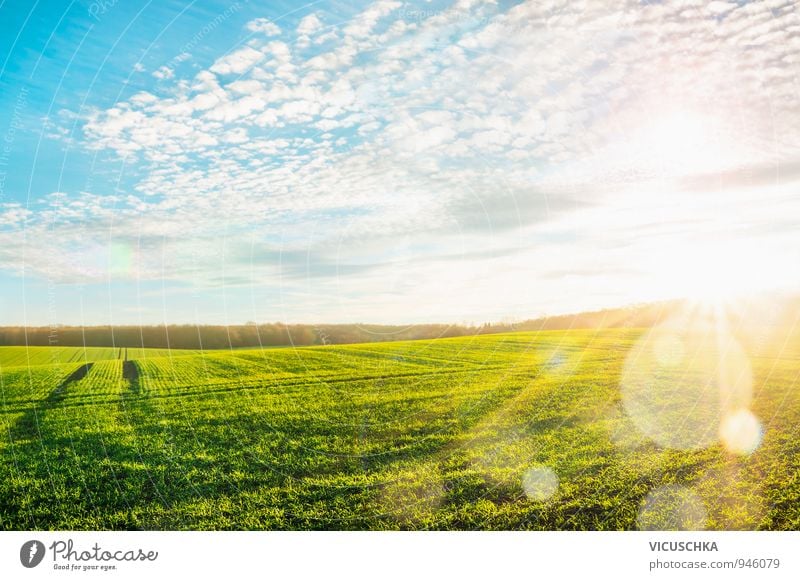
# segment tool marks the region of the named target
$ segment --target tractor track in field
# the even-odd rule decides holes
[[[499,365],[489,367],[427,372],[405,373],[325,378],[321,377],[314,380],[280,381],[265,385],[263,379],[257,382],[245,383],[230,381],[226,381],[220,384],[229,386],[215,388],[198,391],[184,392],[189,389],[197,388],[200,384],[194,384],[181,387],[180,392],[170,393],[164,393],[142,392],[141,397],[154,399],[165,398],[205,396],[203,395],[212,394],[248,390],[255,390],[288,387],[308,387],[323,384],[323,385],[374,380],[383,380],[417,378],[425,378],[439,376],[469,374],[481,373],[493,370],[502,370],[506,366]]]
[[[262,379],[243,382],[229,381],[220,382],[217,388],[193,390],[213,383],[199,383],[182,386],[173,392],[162,393],[145,391],[140,378],[138,369],[132,361],[128,361],[129,369],[123,369],[123,376],[130,385],[120,393],[124,399],[135,398],[162,399],[200,397],[211,394],[229,393],[237,391],[250,391],[289,388],[300,388],[313,386],[365,381],[416,378],[420,379],[439,376],[472,374],[505,369],[503,365],[424,372],[338,377],[320,377],[312,379],[283,380],[267,383]],[[116,405],[119,401],[109,395],[75,395],[70,397],[68,401],[64,399],[63,395],[59,395],[59,408],[78,407],[93,405]],[[27,405],[23,407],[15,406],[7,406],[0,410],[0,414],[31,410]],[[37,403],[37,400],[19,400],[23,403]]]

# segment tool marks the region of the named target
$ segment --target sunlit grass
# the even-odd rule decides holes
[[[795,434],[800,415],[796,384],[800,367],[800,336],[790,324],[754,324],[746,315],[723,323],[691,309],[652,329],[575,330],[349,346],[203,353],[177,357],[141,352],[132,367],[117,359],[97,361],[81,375],[82,362],[52,364],[44,355],[39,366],[2,366],[0,461],[0,524],[1,528],[218,529],[631,529],[641,528],[792,529],[800,528],[800,445]],[[0,349],[0,363],[19,352]]]

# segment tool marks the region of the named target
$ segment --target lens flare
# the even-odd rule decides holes
[[[765,497],[764,482],[760,474],[752,472],[752,466],[748,462],[729,460],[709,468],[697,479],[693,481],[693,489],[703,500],[714,520],[713,529],[740,530],[757,530],[762,528],[768,520],[769,507]]]
[[[705,448],[717,443],[722,419],[734,410],[749,407],[752,396],[752,373],[749,359],[731,333],[713,317],[681,314],[646,333],[631,351],[626,361],[621,380],[622,403],[626,412],[640,432],[663,447],[688,450]]]
[[[554,373],[563,370],[568,360],[567,355],[559,350],[555,350],[544,363],[543,366],[544,370],[550,373]]]
[[[446,494],[441,477],[435,466],[431,465],[417,471],[400,473],[384,487],[381,499],[385,512],[401,525],[411,527],[431,516],[440,506]]]
[[[128,274],[131,270],[133,266],[134,256],[133,250],[130,245],[122,243],[113,243],[110,248],[109,253],[109,270],[114,275],[121,275]]]
[[[748,455],[754,452],[759,446],[761,442],[763,433],[761,424],[752,412],[746,409],[741,409],[727,415],[723,420],[720,426],[720,439],[727,450],[733,453],[744,455]]]
[[[672,367],[679,365],[683,362],[685,355],[685,349],[682,340],[673,334],[667,333],[662,335],[657,336],[653,346],[653,353],[658,363],[663,366]]]
[[[556,493],[559,483],[558,477],[553,470],[545,466],[536,466],[527,470],[523,476],[522,481],[523,488],[527,497],[535,501],[545,501],[549,499]]]
[[[702,500],[689,488],[678,485],[666,485],[657,488],[650,492],[643,503],[637,519],[638,529],[643,530],[657,530],[661,531],[686,530],[700,530],[705,529],[707,513]]]

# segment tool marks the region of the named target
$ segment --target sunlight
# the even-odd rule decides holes
[[[786,266],[780,257],[743,243],[708,243],[704,245],[693,241],[680,242],[669,240],[662,251],[655,256],[653,267],[659,269],[655,278],[660,289],[667,295],[686,298],[699,304],[709,306],[730,304],[748,295],[778,288],[785,277]]]
[[[633,160],[635,166],[651,173],[653,177],[669,178],[696,173],[708,173],[728,164],[733,157],[735,145],[728,137],[723,136],[725,124],[710,113],[703,113],[690,109],[673,109],[654,114],[650,120],[629,130],[626,134],[623,147],[616,152],[617,161],[622,159]]]
[[[733,453],[745,455],[750,454],[758,448],[761,442],[763,435],[762,427],[760,423],[753,413],[746,409],[740,409],[726,416],[720,426],[720,439],[727,450]]]
[[[722,439],[726,447],[737,452],[755,449],[761,439],[753,435],[752,421],[739,412],[749,409],[753,394],[753,376],[749,356],[729,329],[719,309],[689,307],[676,313],[669,319],[645,333],[627,357],[621,381],[622,400],[625,410],[640,432],[663,447],[675,449],[702,449],[717,443]]]

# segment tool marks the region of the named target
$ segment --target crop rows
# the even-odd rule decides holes
[[[799,337],[774,338],[752,358],[752,409],[764,429],[751,454],[732,454],[718,441],[677,449],[656,440],[682,430],[716,434],[717,407],[701,396],[698,410],[680,399],[693,387],[714,386],[713,342],[681,345],[657,341],[640,350],[648,331],[628,329],[601,331],[556,331],[361,345],[187,353],[130,350],[128,363],[117,357],[55,364],[38,352],[40,365],[20,361],[20,349],[1,353],[0,456],[0,528],[163,529],[633,529],[645,526],[753,529],[797,529],[800,525],[800,448],[796,435],[800,406],[797,394]],[[643,432],[641,418],[625,404],[625,387],[639,380],[656,390],[646,401],[670,415],[665,429]],[[654,492],[666,503],[646,511]],[[691,514],[674,513],[683,505],[694,506]]]
[[[0,388],[3,400],[7,406],[13,406],[28,405],[45,399],[74,372],[80,368],[80,363],[61,363],[26,367],[14,367],[2,370],[0,374]]]
[[[94,347],[66,347],[17,346],[13,347],[0,347],[0,368],[4,368],[20,366],[34,366],[72,362],[86,363],[107,360],[117,360],[127,358],[131,360],[152,357],[185,356],[199,354],[201,351],[160,349],[126,348]]]

